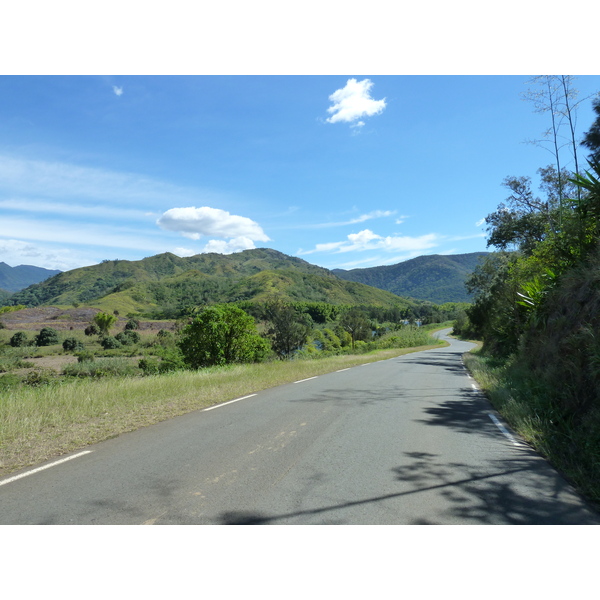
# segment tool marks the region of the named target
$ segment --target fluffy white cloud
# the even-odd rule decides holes
[[[343,122],[349,123],[354,127],[360,127],[364,126],[363,117],[376,115],[381,113],[386,106],[385,98],[381,100],[376,100],[371,97],[370,91],[373,85],[369,79],[365,79],[360,82],[353,78],[348,80],[345,87],[337,90],[329,96],[329,100],[334,104],[326,110],[332,115],[326,121],[330,123]]]
[[[121,96],[123,93],[123,87],[113,86],[113,91],[116,96]]]
[[[320,252],[325,252],[344,253],[356,251],[377,250],[383,250],[387,252],[413,252],[426,250],[437,246],[439,242],[439,237],[435,234],[428,234],[416,237],[406,236],[388,236],[384,237],[376,234],[368,228],[357,233],[347,235],[347,241],[321,244],[317,244],[313,250],[299,250],[298,253],[304,255]]]
[[[237,237],[228,241],[222,240],[210,240],[201,251],[201,253],[207,253],[230,254],[232,253],[255,248],[254,242],[250,239],[246,237]]]
[[[256,222],[246,217],[231,214],[224,210],[207,207],[186,207],[182,208],[174,208],[167,211],[157,220],[157,224],[163,229],[176,232],[191,239],[198,240],[201,236],[243,240],[266,242],[270,239]]]

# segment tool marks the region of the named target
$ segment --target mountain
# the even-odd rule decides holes
[[[328,270],[271,249],[259,248],[227,255],[210,253],[183,258],[170,253],[161,254],[138,261],[115,260],[60,273],[43,282],[31,286],[13,295],[10,302],[32,306],[48,305],[61,306],[84,304],[106,310],[117,310],[122,314],[132,313],[176,315],[187,307],[211,302],[262,301],[274,292],[294,302],[327,302],[333,304],[362,304],[389,307],[399,306],[407,308],[415,304],[390,292],[359,283],[342,280]]]
[[[422,256],[393,265],[349,270],[333,269],[333,273],[344,280],[362,283],[403,296],[440,304],[447,302],[469,302],[471,298],[464,287],[465,279],[488,253],[484,252],[453,255],[430,255]]]
[[[58,270],[50,270],[38,267],[27,265],[20,265],[16,267],[11,267],[4,262],[0,262],[0,289],[9,292],[17,292],[31,285],[42,281],[61,272]]]

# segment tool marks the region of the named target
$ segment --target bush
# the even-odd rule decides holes
[[[80,341],[75,338],[68,338],[64,340],[62,345],[64,350],[69,352],[76,351],[84,351],[84,345]]]
[[[140,322],[136,319],[130,318],[127,322],[125,326],[125,330],[136,330],[139,328]]]
[[[10,339],[10,345],[13,347],[22,347],[27,346],[29,342],[27,334],[25,332],[19,331],[14,334]]]
[[[130,330],[126,330],[116,335],[115,338],[117,340],[123,345],[132,345],[136,344],[140,342],[140,335],[136,331]]]
[[[106,350],[114,349],[118,349],[122,347],[121,342],[116,338],[112,336],[108,336],[102,339],[101,344],[102,348]]]
[[[93,362],[95,359],[93,352],[89,351],[83,351],[76,354],[78,361],[78,363],[89,362]]]
[[[85,328],[84,332],[86,336],[90,336],[97,335],[101,332],[99,330],[95,324],[90,324],[89,326]]]
[[[138,374],[138,368],[131,361],[124,358],[102,358],[91,362],[84,362],[67,365],[64,369],[63,373],[68,376],[97,378],[109,376],[134,376]]]
[[[40,333],[35,337],[35,342],[36,346],[48,346],[59,343],[58,332],[52,328],[47,327],[41,329]]]

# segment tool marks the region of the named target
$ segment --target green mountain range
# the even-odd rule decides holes
[[[11,304],[68,306],[83,304],[106,310],[117,310],[122,314],[132,313],[176,316],[187,308],[213,302],[262,301],[275,294],[294,302],[326,302],[331,304],[366,305],[407,308],[416,304],[392,293],[360,283],[340,279],[328,270],[271,249],[260,248],[227,255],[211,253],[182,258],[170,253],[161,254],[138,261],[114,260],[57,274],[49,279],[12,295]]]
[[[33,284],[38,283],[61,272],[58,270],[50,270],[34,266],[26,265],[20,265],[16,267],[12,267],[3,262],[0,262],[0,290],[11,293],[19,291]]]
[[[481,259],[489,253],[483,252],[454,255],[430,255],[422,256],[393,265],[349,270],[333,269],[333,273],[344,280],[358,282],[397,294],[396,295],[429,301],[439,305],[448,302],[469,302],[471,299],[466,290],[464,285],[466,277],[475,269]]]

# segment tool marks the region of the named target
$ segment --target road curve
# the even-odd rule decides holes
[[[460,356],[473,346],[447,337],[448,329],[441,334],[452,345],[348,369],[261,392],[238,401],[181,416],[89,447],[89,454],[74,454],[74,458],[28,475],[29,470],[0,480],[0,524],[599,524],[600,519],[546,461],[507,430],[465,370]]]

